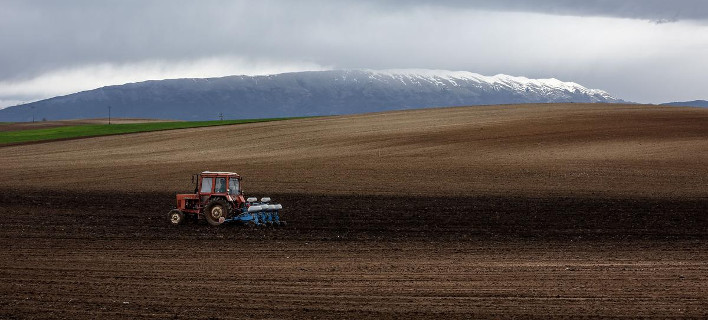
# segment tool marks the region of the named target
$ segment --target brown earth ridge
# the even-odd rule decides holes
[[[0,148],[0,236],[4,245],[0,260],[0,318],[404,318],[554,318],[583,317],[708,318],[708,109],[633,105],[577,104],[544,104],[428,109],[132,134]],[[243,175],[246,195],[270,196],[284,205],[283,217],[290,223],[285,229],[255,229],[233,226],[211,227],[201,223],[170,227],[165,216],[174,203],[174,193],[190,192],[190,174],[205,170],[231,170]]]

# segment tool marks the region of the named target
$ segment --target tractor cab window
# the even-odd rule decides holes
[[[229,194],[236,195],[239,193],[239,183],[238,179],[234,178],[230,178],[229,181]]]
[[[215,190],[213,191],[216,193],[225,193],[226,191],[226,178],[216,178]]]
[[[202,181],[200,193],[211,193],[213,181],[213,178],[203,178]]]

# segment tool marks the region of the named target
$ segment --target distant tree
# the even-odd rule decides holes
[[[48,120],[44,117],[42,119],[43,122]]]

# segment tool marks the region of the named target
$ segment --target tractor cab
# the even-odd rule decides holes
[[[205,171],[191,176],[194,187],[194,194],[177,194],[176,198],[177,202],[177,207],[170,212],[170,221],[176,225],[183,223],[186,217],[196,218],[197,220],[204,219],[211,225],[219,225],[223,223],[232,221],[260,225],[284,225],[284,221],[280,221],[278,211],[283,207],[278,204],[270,203],[270,197],[263,197],[259,202],[256,197],[245,199],[241,187],[241,177],[235,172],[219,172]]]
[[[195,174],[193,177],[193,183],[195,183],[195,192],[198,196],[201,203],[205,205],[208,200],[216,196],[226,198],[227,201],[242,204],[245,202],[241,188],[241,178],[238,174],[231,172],[214,172],[206,171],[199,174]]]

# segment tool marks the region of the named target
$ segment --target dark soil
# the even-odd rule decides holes
[[[174,193],[73,193],[58,191],[3,190],[0,194],[0,205],[6,218],[2,223],[3,235],[68,237],[77,238],[115,238],[174,239],[208,238],[216,234],[229,238],[270,237],[284,239],[449,239],[507,238],[568,239],[581,238],[596,239],[706,239],[708,235],[708,199],[644,199],[557,197],[542,198],[474,196],[468,197],[414,197],[343,195],[271,194],[272,198],[285,206],[280,216],[289,223],[288,227],[275,231],[271,228],[246,228],[230,225],[214,228],[204,223],[195,223],[174,227],[167,223],[167,212],[174,207]]]
[[[279,194],[271,195],[286,206],[282,216],[291,223],[284,229],[250,228],[233,225],[215,227],[194,223],[176,227],[170,226],[166,216],[174,201],[171,193],[82,193],[6,190],[0,193],[0,237],[4,246],[0,256],[0,319],[190,318],[207,319],[274,318],[356,318],[386,319],[401,318],[552,318],[582,317],[708,318],[708,272],[706,199],[619,199],[491,197],[442,198],[438,197],[334,196]]]

